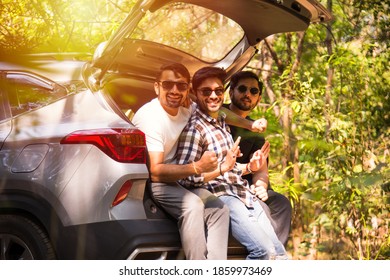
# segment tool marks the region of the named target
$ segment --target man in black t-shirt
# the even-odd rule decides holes
[[[223,105],[242,117],[249,119],[248,115],[257,105],[261,99],[262,85],[255,73],[248,71],[241,71],[232,76],[230,83],[230,95],[231,103]],[[280,241],[285,245],[287,244],[291,226],[291,218],[292,208],[288,199],[281,194],[274,191],[268,181],[268,186],[264,186],[264,193],[261,197],[263,208],[270,218],[271,222]],[[229,125],[234,140],[241,135],[240,148],[243,157],[237,158],[237,162],[245,163],[249,161],[253,153],[261,148],[265,142],[264,137],[257,133]],[[242,177],[248,180],[250,185],[255,184],[259,175],[255,172]]]

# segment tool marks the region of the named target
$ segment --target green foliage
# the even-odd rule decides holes
[[[388,151],[389,135],[389,89],[388,68],[382,61],[388,58],[388,54],[375,57],[357,55],[349,45],[338,47],[325,65],[318,64],[315,72],[307,70],[296,74],[291,80],[288,68],[280,78],[278,86],[282,92],[286,82],[293,82],[293,98],[288,105],[293,111],[294,134],[298,137],[299,152],[300,180],[299,185],[291,180],[279,180],[284,177],[285,170],[273,171],[270,182],[294,201],[308,201],[302,212],[306,215],[313,215],[312,207],[319,202],[322,207],[319,215],[309,223],[318,226],[324,230],[343,237],[350,242],[352,248],[348,250],[348,258],[371,259],[384,257],[381,252],[388,251],[389,221],[389,211],[385,193],[380,186],[390,180],[390,172]],[[317,77],[317,71],[325,72],[327,65],[337,70],[330,104],[325,103],[325,87],[320,88],[313,86],[321,83]],[[275,145],[281,145],[276,141],[270,141]],[[280,151],[279,146],[272,151]],[[326,247],[320,246],[323,252]],[[278,159],[284,155],[279,153]]]
[[[44,52],[69,52],[92,53],[100,42],[106,41],[109,37],[118,26],[134,4],[135,0],[115,1],[81,0],[45,0],[41,1],[35,0],[23,1],[17,0],[3,0],[0,9],[0,53],[6,54]]]
[[[363,11],[357,14],[358,7],[370,8],[370,2],[364,1],[361,6],[357,1],[349,9],[345,6],[333,6],[336,19],[332,26],[335,43],[330,56],[322,43],[326,38],[326,30],[323,25],[312,26],[306,33],[304,51],[298,72],[291,74],[291,66],[295,56],[286,46],[296,47],[297,39],[295,35],[284,34],[277,37],[274,47],[284,65],[282,75],[273,76],[273,90],[277,96],[277,101],[265,112],[254,112],[253,116],[265,115],[269,122],[268,139],[272,144],[270,167],[270,178],[272,186],[277,190],[289,196],[292,203],[295,207],[295,226],[299,226],[298,219],[302,221],[304,233],[298,253],[306,258],[312,249],[318,250],[319,258],[364,259],[389,259],[390,243],[389,189],[390,173],[389,145],[390,141],[390,76],[388,43],[377,39],[385,34],[385,30],[377,31],[383,26],[388,26],[388,16],[381,11],[374,10],[378,21],[370,21],[369,12]],[[273,114],[272,106],[280,106],[280,112],[291,109],[292,133],[296,138],[299,154],[299,180],[286,176],[287,171],[294,169],[293,162],[284,170],[281,163],[286,151],[283,150],[283,132],[278,118]],[[334,73],[328,101],[326,90],[327,77],[329,69],[333,69]],[[290,98],[288,103],[280,101],[287,93]],[[389,6],[379,2],[374,3],[386,10]],[[279,70],[274,64],[274,70],[277,74]]]

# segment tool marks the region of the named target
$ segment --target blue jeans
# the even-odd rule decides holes
[[[245,204],[236,197],[224,195],[219,197],[228,207],[230,210],[230,222],[232,234],[236,240],[246,247],[248,254],[247,259],[261,259],[265,260],[270,259],[287,259],[286,251],[283,245],[279,240],[266,214],[258,201],[254,202],[254,208],[247,208]]]

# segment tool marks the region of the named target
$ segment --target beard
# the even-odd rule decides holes
[[[233,97],[231,101],[234,105],[234,106],[243,111],[251,111],[256,105],[256,103],[252,103],[252,101],[248,98],[242,97],[244,98],[237,98],[234,94]],[[247,100],[247,102],[244,101]]]
[[[166,106],[172,108],[179,108],[182,104],[184,99],[183,95],[172,94],[168,93],[163,97],[160,95],[158,96],[161,102]]]

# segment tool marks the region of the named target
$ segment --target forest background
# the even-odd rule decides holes
[[[374,0],[329,0],[320,2],[332,12],[335,19],[328,23],[310,25],[307,31],[270,36],[260,43],[258,53],[246,68],[258,73],[265,85],[262,103],[253,111],[252,117],[266,116],[269,125],[266,137],[273,144],[270,159],[270,177],[273,188],[289,197],[294,209],[291,237],[287,248],[293,259],[390,259],[389,209],[390,201],[390,71],[389,67],[390,21],[390,7],[386,1]],[[0,58],[25,53],[77,53],[86,58],[93,53],[98,44],[108,39],[134,5],[135,0],[0,0]]]

